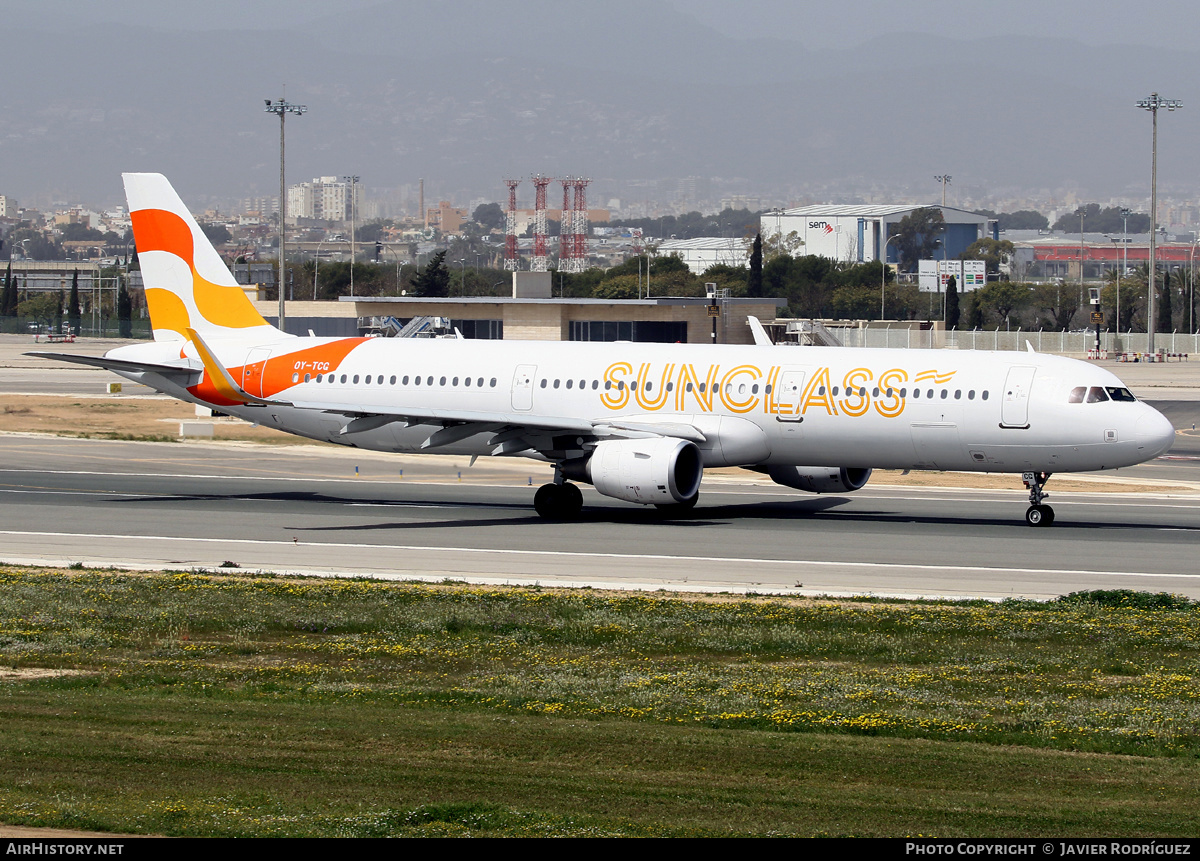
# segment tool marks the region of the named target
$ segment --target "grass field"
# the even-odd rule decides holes
[[[174,835],[473,835],[1194,835],[1200,764],[1200,609],[1183,599],[1102,593],[1044,604],[794,600],[291,579],[225,572],[145,574],[0,568],[0,822]]]

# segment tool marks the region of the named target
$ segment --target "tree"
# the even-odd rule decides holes
[[[963,252],[958,257],[962,260],[981,260],[985,262],[985,269],[988,274],[998,274],[1000,265],[1012,256],[1014,249],[1013,242],[1006,240],[996,240],[989,237],[983,237],[973,243]]]
[[[997,216],[999,230],[1046,230],[1049,226],[1048,219],[1042,213],[1031,210],[1021,210],[1011,213],[1002,213]]]
[[[119,326],[119,336],[123,338],[132,338],[132,299],[125,284],[122,282],[118,295],[117,307]],[[61,303],[61,295],[59,299]]]
[[[1068,329],[1079,308],[1079,298],[1078,285],[1070,285],[1061,280],[1052,284],[1040,284],[1032,290],[1032,299],[1035,309],[1046,314],[1044,328],[1063,331]]]
[[[12,264],[10,258],[7,269],[4,287],[2,292],[0,292],[0,317],[15,316],[15,308],[10,307],[15,304],[15,290],[12,273]]]
[[[1157,291],[1159,295],[1156,299],[1157,303],[1157,314],[1156,327],[1158,332],[1165,334],[1172,332],[1172,298],[1170,269],[1165,269],[1162,274],[1161,281],[1161,290]]]
[[[78,270],[74,270],[72,278],[72,284],[69,298],[68,311],[68,324],[72,332],[77,335],[81,333],[82,317],[82,309],[80,303],[80,299],[78,285]]]
[[[763,297],[763,244],[760,232],[755,237],[750,258],[749,277],[747,281],[747,295],[751,297]]]
[[[1120,213],[1120,207],[1100,208],[1099,204],[1091,203],[1084,206],[1084,231],[1117,234],[1123,233],[1125,222]],[[1073,211],[1063,215],[1054,223],[1053,230],[1078,233],[1081,218]],[[1150,230],[1149,214],[1131,213],[1128,218],[1128,229],[1130,233],[1144,233]]]
[[[984,309],[992,309],[998,317],[1000,324],[1004,324],[1013,311],[1026,306],[1030,300],[1030,292],[1027,285],[1007,282],[991,282],[975,292],[975,301]]]
[[[446,251],[442,250],[436,253],[426,266],[419,272],[413,280],[413,288],[420,297],[445,297],[449,296],[450,273],[445,264]]]
[[[57,305],[54,318],[54,330],[57,334],[62,332],[64,313],[64,298],[63,291],[60,289],[57,294]]]
[[[478,205],[472,215],[472,220],[482,228],[487,231],[504,229],[506,218],[504,211],[498,203],[486,203]]]
[[[959,304],[959,299],[956,280],[955,276],[951,275],[947,280],[946,286],[945,309],[945,328],[948,330],[953,330],[958,328],[960,315]]]
[[[896,242],[901,268],[909,272],[916,271],[920,259],[931,259],[938,246],[945,227],[945,222],[941,210],[935,207],[921,207],[914,210],[898,222],[892,235],[897,237]]]
[[[228,229],[224,226],[219,224],[205,223],[200,223],[199,227],[212,244],[219,245],[229,242],[232,237]]]

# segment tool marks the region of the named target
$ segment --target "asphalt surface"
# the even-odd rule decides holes
[[[396,459],[355,452],[192,443],[179,445],[5,436],[0,438],[0,554],[3,561],[189,569],[235,564],[243,569],[318,574],[694,590],[843,594],[1047,597],[1084,588],[1129,588],[1199,596],[1197,496],[1054,493],[1058,523],[1043,530],[1023,525],[1024,492],[872,487],[846,496],[809,496],[767,486],[706,479],[700,505],[688,519],[665,520],[653,510],[601,497],[587,487],[582,521],[570,524],[546,523],[533,514],[530,481],[503,467],[471,469],[449,457],[426,461],[425,473],[400,475]]]
[[[697,590],[849,594],[1049,597],[1078,589],[1121,588],[1176,592],[1200,598],[1200,571],[1194,563],[1200,535],[1200,494],[1180,483],[1200,483],[1200,435],[1190,431],[1200,420],[1200,365],[1108,365],[1139,395],[1164,412],[1181,433],[1168,456],[1118,473],[1118,477],[1162,487],[1157,493],[1061,493],[1049,486],[1058,521],[1049,529],[1030,529],[1022,520],[1027,501],[1016,476],[1009,491],[883,487],[874,482],[858,494],[817,497],[762,483],[706,476],[698,509],[685,520],[665,520],[656,511],[602,497],[585,487],[585,513],[578,524],[545,523],[532,512],[532,490],[549,476],[545,466],[523,461],[433,457],[401,458],[351,450],[200,443],[170,444],[93,441],[0,434],[0,557],[2,561],[185,569],[235,564],[244,569],[319,574]],[[22,356],[23,351],[47,347],[0,335],[0,393],[103,395],[111,374]],[[54,348],[95,355],[114,344],[80,343]],[[124,394],[152,394],[149,389],[125,383]]]

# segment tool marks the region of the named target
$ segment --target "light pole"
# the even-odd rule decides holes
[[[307,106],[288,103],[282,97],[275,103],[269,99],[265,100],[266,112],[278,114],[280,121],[280,187],[279,210],[279,269],[278,288],[279,316],[278,325],[280,329],[285,331],[285,302],[286,290],[285,261],[286,204],[285,161],[285,118],[288,113],[301,115],[307,111]]]
[[[1118,274],[1116,285],[1117,290],[1116,303],[1116,329],[1119,337],[1120,329],[1120,295],[1121,279],[1124,273],[1127,269],[1127,253],[1128,243],[1127,232],[1128,234],[1127,221],[1131,212],[1130,208],[1123,207],[1119,210],[1123,220],[1123,260],[1121,270]]]
[[[1076,210],[1074,214],[1079,216],[1080,220],[1080,295],[1080,305],[1083,305],[1084,281],[1084,257],[1085,253],[1084,238],[1084,220],[1086,213],[1086,208],[1081,206]]]
[[[321,247],[326,240],[323,239],[319,241],[314,257],[313,299],[313,302],[317,300],[318,277],[319,259]]]
[[[359,181],[360,177],[356,175],[352,176],[343,176],[344,181],[350,185],[350,199],[351,221],[352,228],[351,233],[350,289],[350,296],[354,298],[354,265],[356,254],[355,236],[356,220],[356,186]]]
[[[900,234],[896,234],[887,238],[884,243],[880,261],[882,265],[881,274],[881,314],[880,318],[882,321],[885,317],[884,306],[885,308],[885,292],[887,264],[887,245],[893,240],[898,238]]]
[[[1147,327],[1148,339],[1147,352],[1151,354],[1155,352],[1154,340],[1155,328],[1154,316],[1156,261],[1156,235],[1157,210],[1156,191],[1157,169],[1157,112],[1161,107],[1171,111],[1182,107],[1182,100],[1163,99],[1155,92],[1145,99],[1137,101],[1134,106],[1150,111],[1152,115],[1152,180],[1148,286]]]
[[[942,207],[946,207],[946,186],[950,184],[952,179],[951,175],[937,175],[933,178],[942,184]]]

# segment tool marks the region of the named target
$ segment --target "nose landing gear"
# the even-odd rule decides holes
[[[1043,491],[1044,486],[1051,476],[1051,473],[1041,472],[1027,472],[1022,474],[1025,487],[1029,489],[1029,497],[1030,505],[1025,514],[1025,520],[1029,526],[1048,526],[1054,523],[1055,516],[1053,507],[1042,503],[1049,495]]]

